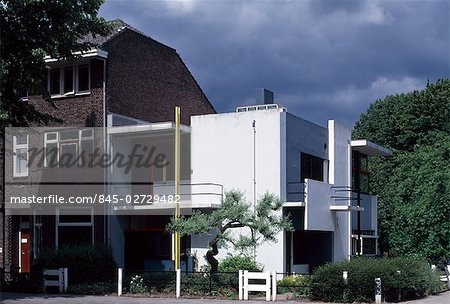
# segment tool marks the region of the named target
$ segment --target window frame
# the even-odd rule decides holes
[[[75,85],[74,89],[76,89],[76,93],[79,94],[85,94],[90,92],[91,90],[91,71],[90,62],[88,63],[81,63],[76,65],[75,82],[76,85]],[[79,74],[80,76],[79,70],[80,66],[86,66],[87,64],[88,70],[88,89],[86,90],[80,91],[79,88]]]
[[[28,161],[29,159],[29,138],[28,134],[25,134],[27,139],[26,144],[18,144],[17,141],[17,136],[19,135],[14,135],[13,138],[13,169],[13,177],[28,177],[29,173]],[[18,157],[17,150],[19,149],[25,149],[26,151],[26,172],[21,173],[17,172]]]
[[[50,94],[51,98],[56,98],[72,96],[85,95],[91,93],[91,62],[90,61],[86,62],[82,62],[69,65],[60,65],[49,68],[47,72],[47,89]],[[81,91],[79,89],[79,66],[88,66],[88,89]],[[51,72],[56,69],[59,71],[59,93],[51,93]],[[67,67],[72,67],[72,90],[65,93],[65,71]]]
[[[74,208],[66,207],[61,207],[56,209],[56,218],[55,222],[56,226],[55,233],[56,234],[55,243],[56,249],[58,249],[60,241],[59,238],[59,228],[62,227],[91,227],[91,241],[92,239],[91,245],[94,245],[94,231],[95,227],[94,222],[94,215],[93,208],[91,207]],[[69,209],[74,210],[81,209],[85,209],[90,211],[90,222],[60,222],[60,220],[61,210],[65,210],[63,209]]]
[[[76,154],[78,158],[82,150],[82,143],[87,141],[91,141],[92,145],[92,150],[91,152],[92,154],[95,148],[94,143],[94,128],[81,128],[79,129],[73,129],[78,131],[78,136],[76,140],[75,138],[69,139],[61,139],[60,132],[70,129],[64,129],[55,131],[45,132],[44,135],[44,149],[45,153],[44,158],[44,167],[49,169],[49,165],[47,162],[47,144],[56,144],[56,165],[50,167],[54,168],[58,168],[60,167],[61,145],[76,145]],[[49,139],[47,138],[48,134],[56,134],[56,139]],[[84,131],[90,131],[91,133],[89,136],[83,135]],[[80,157],[79,161],[78,166],[82,166],[82,160]]]

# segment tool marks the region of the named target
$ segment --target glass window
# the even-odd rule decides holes
[[[19,174],[23,174],[27,172],[27,149],[25,148],[21,148],[16,150],[17,158],[16,168],[16,172]]]
[[[87,166],[89,157],[94,152],[93,129],[85,129],[81,130],[77,129],[69,129],[56,132],[46,133],[44,138],[45,142],[45,166],[50,167],[55,167],[59,165],[61,167],[73,167],[75,166],[80,167]]]
[[[59,161],[60,167],[64,167],[68,168],[72,167],[77,166],[77,160],[78,152],[77,154],[78,143],[63,143],[65,144],[60,144],[60,150]]]
[[[370,193],[369,183],[368,160],[367,155],[361,153],[357,151],[352,151],[352,188],[356,189],[363,193]]]
[[[363,238],[362,241],[362,253],[365,255],[375,255],[376,253],[376,238]]]
[[[75,129],[73,130],[64,130],[59,132],[59,135],[60,141],[67,140],[77,140],[79,137],[79,131]]]
[[[77,208],[75,209],[63,208],[58,210],[59,214],[57,219],[58,223],[57,240],[58,247],[69,245],[86,245],[93,244],[93,216],[91,208]]]
[[[13,160],[13,176],[17,177],[26,176],[28,175],[28,135],[24,134],[19,134],[13,137],[13,147],[14,151]]]
[[[71,94],[75,93],[75,79],[77,84],[76,91],[79,92],[84,92],[89,91],[90,85],[89,64],[83,64],[81,65],[72,65],[63,67],[53,68],[49,70],[48,77],[48,89],[51,95],[56,95]]]
[[[89,65],[85,64],[87,65],[79,65],[78,68],[78,90],[76,91],[81,92],[88,91],[90,86],[89,83]]]
[[[74,245],[89,245],[93,243],[92,236],[92,226],[60,226],[58,233],[59,238],[58,243],[58,247]]]
[[[58,68],[53,68],[55,69],[51,69],[49,75],[49,88],[50,94],[54,95],[56,94],[60,94],[60,69]]]
[[[320,181],[324,181],[324,160],[315,156],[309,155],[310,154],[301,153],[301,179],[302,183],[305,179],[311,179]]]
[[[56,167],[58,162],[58,147],[57,149],[58,144],[56,143],[47,143],[45,149],[45,165],[48,167]]]
[[[65,67],[64,70],[64,93],[68,93],[73,92],[73,67],[71,66],[69,67]]]

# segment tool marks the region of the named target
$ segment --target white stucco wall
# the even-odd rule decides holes
[[[197,116],[191,117],[191,180],[193,184],[209,182],[222,184],[225,191],[239,189],[244,193],[249,203],[253,203],[253,167],[256,163],[256,197],[262,196],[266,191],[280,196],[282,193],[281,178],[283,169],[280,161],[285,158],[282,154],[284,142],[282,143],[284,120],[285,113],[278,110],[259,111]],[[264,244],[257,249],[257,261],[265,265],[266,270],[283,271],[283,233],[280,233],[276,244]],[[194,253],[196,251],[201,264],[206,262],[202,258],[207,250],[206,243],[211,236],[193,237],[192,245]],[[254,133],[252,125],[252,121],[256,121],[256,158],[254,158]],[[222,249],[219,254],[218,259],[225,258],[227,251]],[[204,246],[200,246],[203,239]]]
[[[305,183],[306,196],[305,213],[305,230],[326,231],[334,231],[333,219],[333,215],[330,211],[330,197],[331,193],[330,184],[318,181],[307,179]]]
[[[329,148],[329,181],[336,186],[342,186],[351,187],[351,148],[350,144],[351,136],[351,131],[348,127],[333,120],[328,120]],[[350,258],[351,248],[351,217],[349,212],[333,212],[334,237],[333,260],[335,262]],[[348,205],[352,202],[349,200]]]

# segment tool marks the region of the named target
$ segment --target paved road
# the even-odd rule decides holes
[[[198,303],[211,304],[236,304],[240,302],[225,300],[201,299],[186,299],[164,298],[138,298],[109,296],[69,296],[33,294],[4,293],[0,295],[0,302],[3,304],[17,304],[21,303],[32,304],[111,304],[146,304],[150,303],[159,304],[194,304]],[[424,299],[414,301],[402,302],[405,304],[446,304],[450,303],[450,291],[435,296],[431,296]],[[245,304],[259,304],[264,303],[264,301],[246,301]],[[296,303],[291,301],[277,301],[277,303]],[[305,304],[310,303],[319,303],[302,301],[297,303],[301,303]],[[322,304],[326,304],[328,303],[319,302]]]

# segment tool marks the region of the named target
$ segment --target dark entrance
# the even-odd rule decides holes
[[[304,264],[308,264],[310,272],[319,266],[332,261],[332,255],[333,233],[325,231],[293,231],[292,241],[293,251],[292,261],[294,265]]]

